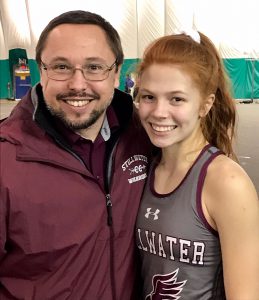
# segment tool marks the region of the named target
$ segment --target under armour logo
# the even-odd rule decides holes
[[[147,213],[145,215],[146,219],[147,217],[148,219],[151,214],[154,218],[154,220],[157,220],[158,219],[158,215],[160,211],[159,209],[155,209],[157,210],[154,212],[151,211],[151,208],[147,208]]]

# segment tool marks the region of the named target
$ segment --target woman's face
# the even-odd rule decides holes
[[[198,88],[192,78],[185,69],[178,65],[162,64],[153,64],[142,73],[139,84],[139,115],[142,123],[152,143],[156,146],[162,148],[170,147],[180,143],[188,143],[202,134],[200,126],[200,118],[205,113],[201,109],[202,98]]]

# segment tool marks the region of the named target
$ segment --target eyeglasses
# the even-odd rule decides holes
[[[115,60],[115,61],[110,67],[104,64],[95,63],[91,63],[83,65],[81,68],[77,68],[67,63],[60,63],[46,64],[43,62],[41,62],[41,67],[46,71],[48,78],[53,79],[51,80],[62,81],[69,80],[74,74],[76,70],[80,70],[83,74],[85,79],[91,81],[102,81],[108,78],[109,74],[110,71],[116,66],[117,60]]]

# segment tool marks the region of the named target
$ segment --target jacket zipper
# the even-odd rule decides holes
[[[112,298],[113,300],[117,300],[116,289],[115,271],[114,244],[114,229],[113,224],[112,207],[112,203],[110,191],[111,184],[113,171],[112,172],[113,159],[113,155],[117,145],[118,139],[117,139],[110,149],[111,150],[108,157],[106,168],[106,180],[105,185],[106,197],[107,219],[107,224],[109,228],[110,232],[110,276],[111,288]]]
[[[108,162],[106,188],[105,187],[106,192],[105,196],[106,200],[107,216],[107,225],[109,226],[110,232],[110,274],[111,288],[112,298],[113,300],[117,300],[116,291],[115,276],[114,278],[115,273],[114,266],[114,230],[113,226],[112,209],[112,204],[110,192],[109,193],[111,183],[112,171],[112,167],[113,153],[116,147],[117,143],[117,141],[116,141],[109,156]],[[79,156],[57,139],[55,139],[57,143],[58,144],[65,150],[67,151],[77,159],[85,166],[84,162],[83,161]]]
[[[116,292],[116,287],[114,273],[115,275],[114,264],[114,232],[112,214],[112,207],[111,196],[108,192],[108,194],[106,194],[106,198],[107,216],[107,223],[109,227],[110,233],[110,275],[111,285],[112,299],[115,300],[117,299]]]
[[[106,194],[106,198],[107,214],[107,222],[108,226],[112,226],[112,205],[111,198],[110,194]]]

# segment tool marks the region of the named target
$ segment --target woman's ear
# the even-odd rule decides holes
[[[200,110],[199,115],[201,118],[206,116],[207,114],[210,110],[213,105],[213,104],[215,100],[215,94],[212,94],[208,95],[206,99],[201,106]]]

